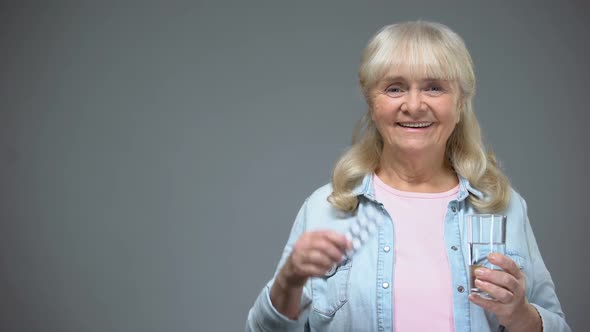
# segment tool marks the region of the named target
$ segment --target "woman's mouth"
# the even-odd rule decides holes
[[[407,128],[418,128],[418,129],[430,127],[433,123],[431,122],[398,122],[397,124],[402,127]]]

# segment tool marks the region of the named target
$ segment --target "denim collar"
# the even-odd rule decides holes
[[[354,188],[352,192],[354,196],[363,195],[372,200],[376,200],[374,192],[373,179],[374,173],[367,173],[364,177],[361,183]],[[483,193],[472,186],[468,180],[460,175],[458,175],[459,181],[459,193],[456,201],[463,201],[471,194],[472,194],[481,200],[484,196]]]

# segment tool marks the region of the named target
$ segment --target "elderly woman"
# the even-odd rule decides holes
[[[335,166],[331,183],[320,188],[308,197],[297,216],[274,276],[260,294],[249,313],[246,327],[248,331],[499,331],[569,331],[549,273],[541,256],[527,216],[527,207],[523,198],[511,188],[507,178],[498,167],[494,155],[484,149],[478,123],[472,109],[475,81],[472,60],[461,38],[444,25],[420,21],[386,26],[373,37],[364,51],[360,68],[360,84],[369,109],[361,121],[352,145]],[[464,216],[473,213],[495,213],[507,216],[505,255],[497,253],[489,255],[489,261],[503,270],[480,268],[474,272],[476,286],[495,298],[488,299],[469,293],[469,275],[468,250],[463,224]],[[343,234],[360,215],[371,215],[379,220],[378,227],[362,248],[349,258],[353,243]]]

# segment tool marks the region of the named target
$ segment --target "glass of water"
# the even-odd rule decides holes
[[[494,299],[489,294],[478,289],[475,285],[475,278],[474,271],[479,267],[483,267],[496,270],[502,270],[488,261],[487,257],[491,252],[505,254],[506,234],[506,225],[507,217],[503,215],[491,214],[473,214],[466,216],[466,233],[469,247],[470,281],[470,292],[481,296],[488,299]]]

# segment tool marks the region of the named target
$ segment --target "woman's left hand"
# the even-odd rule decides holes
[[[475,286],[491,295],[496,300],[489,300],[475,294],[469,294],[470,301],[495,314],[501,324],[511,331],[542,331],[542,325],[541,319],[537,311],[528,301],[525,294],[525,275],[516,264],[513,260],[506,256],[498,253],[493,253],[488,256],[489,262],[503,269],[503,271],[480,268],[476,269],[475,274]]]

